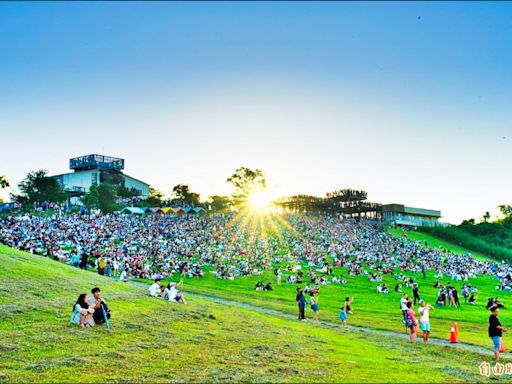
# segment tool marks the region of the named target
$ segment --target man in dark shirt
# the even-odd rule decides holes
[[[500,357],[500,351],[502,333],[508,330],[502,326],[498,318],[499,311],[498,307],[492,307],[491,310],[492,314],[489,317],[489,324],[488,333],[490,338],[492,339],[494,348],[496,361],[498,361]]]
[[[419,294],[419,288],[417,284],[415,283],[412,290],[413,291],[414,305],[416,305],[416,301],[420,301],[421,300]]]

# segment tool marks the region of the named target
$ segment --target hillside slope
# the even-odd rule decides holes
[[[477,354],[458,352],[455,360],[452,350],[431,345],[411,345],[407,342],[366,337],[309,323],[290,322],[282,319],[190,298],[189,305],[178,305],[147,297],[143,287],[116,282],[89,272],[78,270],[42,257],[31,255],[0,246],[0,382],[50,382],[147,381],[153,382],[214,381],[302,382],[365,381],[382,382],[441,381],[450,382],[480,379],[477,366],[486,358]],[[108,331],[102,326],[83,330],[68,323],[73,303],[80,292],[89,292],[92,286],[100,286],[113,311],[112,330]]]

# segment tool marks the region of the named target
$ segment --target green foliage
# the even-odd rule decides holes
[[[227,210],[232,204],[232,200],[227,196],[214,195],[209,197],[208,202],[209,205],[213,211],[218,212],[222,212]]]
[[[0,176],[0,188],[6,188],[10,186],[10,185],[9,181],[4,177],[6,176]]]
[[[510,218],[512,215],[512,206],[510,205],[502,205],[498,206],[498,208],[500,211],[505,217],[506,218]]]
[[[87,209],[94,209],[99,208],[99,193],[98,188],[96,185],[92,185],[90,188],[89,192],[82,196],[82,201]]]
[[[47,171],[43,170],[38,170],[29,172],[23,181],[19,183],[18,188],[20,190],[20,194],[11,194],[11,198],[16,201],[22,203],[29,204],[33,203],[50,202],[60,203],[66,200],[67,196],[65,192],[55,179],[47,176]]]
[[[199,205],[200,201],[200,194],[193,192],[191,192],[189,186],[183,184],[179,184],[174,186],[172,191],[172,195],[173,199],[181,202],[188,206],[194,207]]]
[[[253,170],[247,167],[243,167],[236,169],[232,176],[227,179],[226,182],[230,183],[234,186],[233,198],[237,204],[246,199],[252,192],[266,189],[266,179],[264,173],[259,169]]]
[[[118,196],[117,193],[116,186],[108,183],[102,183],[98,186],[92,185],[89,192],[82,196],[82,200],[85,206],[89,209],[99,208],[103,213],[109,213],[113,212],[119,208],[117,201]]]
[[[162,192],[152,187],[150,187],[150,192],[148,198],[145,200],[146,206],[157,207],[161,207],[163,202],[163,198],[164,196]]]
[[[116,204],[117,194],[116,188],[112,184],[106,183],[101,183],[98,187],[98,205],[101,211],[107,213],[113,212],[117,208]]]
[[[420,231],[431,234],[437,237],[451,242],[473,251],[479,252],[494,259],[512,261],[512,228],[509,222],[499,223],[492,223],[484,222],[477,224],[469,220],[458,226],[438,227],[420,227]]]

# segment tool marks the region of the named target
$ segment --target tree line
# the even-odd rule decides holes
[[[105,213],[113,212],[129,204],[135,206],[162,207],[166,206],[195,207],[201,207],[218,212],[229,210],[231,206],[239,204],[242,200],[247,198],[252,191],[259,189],[266,189],[266,181],[264,173],[259,169],[252,169],[245,167],[240,167],[225,181],[233,186],[233,192],[230,196],[218,195],[209,196],[206,200],[201,200],[200,194],[192,191],[187,184],[178,184],[173,187],[169,198],[165,198],[163,193],[155,188],[151,187],[148,197],[144,199],[140,198],[137,191],[125,187],[122,175],[118,174],[106,174],[102,176],[99,184],[90,186],[89,191],[79,198],[87,209],[99,209]],[[44,204],[55,203],[60,204],[65,202],[70,196],[54,177],[48,176],[48,171],[42,170],[30,171],[17,187],[18,191],[10,194],[11,200],[21,204],[26,208]],[[4,176],[0,176],[0,188],[6,188],[11,185]]]

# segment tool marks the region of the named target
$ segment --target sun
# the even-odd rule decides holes
[[[269,195],[264,191],[255,191],[250,194],[248,201],[249,201],[249,205],[252,209],[260,211],[264,211],[268,209],[270,207],[270,203],[271,201]]]

